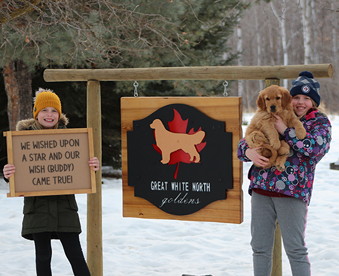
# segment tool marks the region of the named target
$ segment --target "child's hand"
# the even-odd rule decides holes
[[[270,164],[269,159],[261,155],[257,152],[262,147],[257,147],[252,149],[250,148],[245,151],[245,155],[254,163],[261,167],[265,168],[269,166]]]
[[[100,167],[99,160],[98,161],[97,157],[92,157],[94,158],[91,158],[89,162],[89,166],[93,168],[92,169],[95,171],[98,171]]]
[[[3,174],[6,179],[9,179],[13,174],[14,172],[15,174],[15,166],[11,164],[6,164],[3,169]]]
[[[287,127],[283,121],[282,120],[280,116],[274,114],[272,115],[276,118],[276,122],[275,120],[274,126],[278,132],[282,135],[283,135],[285,131],[287,128]]]

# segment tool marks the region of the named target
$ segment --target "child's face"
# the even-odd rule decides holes
[[[43,128],[48,129],[52,129],[58,122],[59,118],[59,114],[57,110],[55,108],[51,107],[45,107],[38,113],[37,117],[38,121]]]
[[[296,94],[292,99],[292,103],[293,109],[295,113],[297,116],[301,116],[307,113],[309,109],[313,107],[313,104],[311,98],[302,94]]]

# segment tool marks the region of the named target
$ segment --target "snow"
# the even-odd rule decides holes
[[[122,217],[122,179],[104,178],[102,187],[103,253],[104,276],[136,275],[134,276],[153,275],[180,276],[184,274],[193,275],[236,276],[244,276],[253,275],[252,268],[252,256],[250,244],[250,197],[247,193],[248,181],[246,175],[251,163],[244,163],[243,189],[244,193],[244,222],[240,224],[231,224],[204,222],[195,222],[168,220],[153,220]],[[312,266],[312,274],[319,276],[323,275],[330,276],[338,275],[339,261],[339,209],[338,205],[339,191],[338,187],[339,177],[339,171],[329,169],[330,163],[337,161],[339,156],[339,116],[332,115],[330,119],[333,126],[331,147],[330,151],[317,166],[312,199],[308,214],[308,223],[306,231],[306,245],[309,250],[309,256]],[[4,181],[0,179],[0,257],[1,263],[0,276],[6,276],[35,275],[35,262],[34,243],[22,238],[20,234],[21,230],[23,198],[7,198],[8,186]],[[65,276],[73,274],[59,241],[52,241],[53,251],[52,268],[54,276]],[[85,257],[86,255],[86,227],[87,195],[76,195],[83,232],[80,237]],[[283,276],[292,275],[287,258],[283,251]],[[244,119],[249,122],[251,114],[244,114]]]

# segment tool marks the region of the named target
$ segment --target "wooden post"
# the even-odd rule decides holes
[[[282,252],[281,233],[280,228],[278,222],[276,224],[275,238],[273,252],[273,263],[271,276],[282,276]],[[267,87],[271,85],[276,85],[280,86],[280,79],[265,79],[265,87]]]
[[[282,241],[280,228],[278,222],[276,224],[275,238],[273,252],[273,262],[271,276],[282,276]]]
[[[91,275],[99,276],[103,276],[103,265],[102,242],[102,192],[101,169],[96,172],[96,194],[88,194],[87,199],[87,261]],[[102,155],[101,122],[101,101],[100,82],[95,80],[89,80],[87,83],[87,127],[93,129],[94,150],[94,154],[99,160],[101,165]]]
[[[266,80],[265,78],[265,88],[270,86],[272,85],[276,85],[280,86],[280,79],[276,79],[275,77],[275,79],[271,79],[267,78]]]

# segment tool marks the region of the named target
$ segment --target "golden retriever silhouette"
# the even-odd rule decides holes
[[[156,143],[162,153],[162,157],[161,164],[167,164],[170,160],[170,155],[171,153],[181,149],[182,150],[190,155],[190,161],[197,163],[200,161],[200,156],[196,149],[195,145],[201,143],[205,136],[205,132],[201,130],[194,134],[178,133],[174,133],[167,130],[164,126],[160,119],[155,119],[150,125],[151,128],[155,130],[155,137]]]

